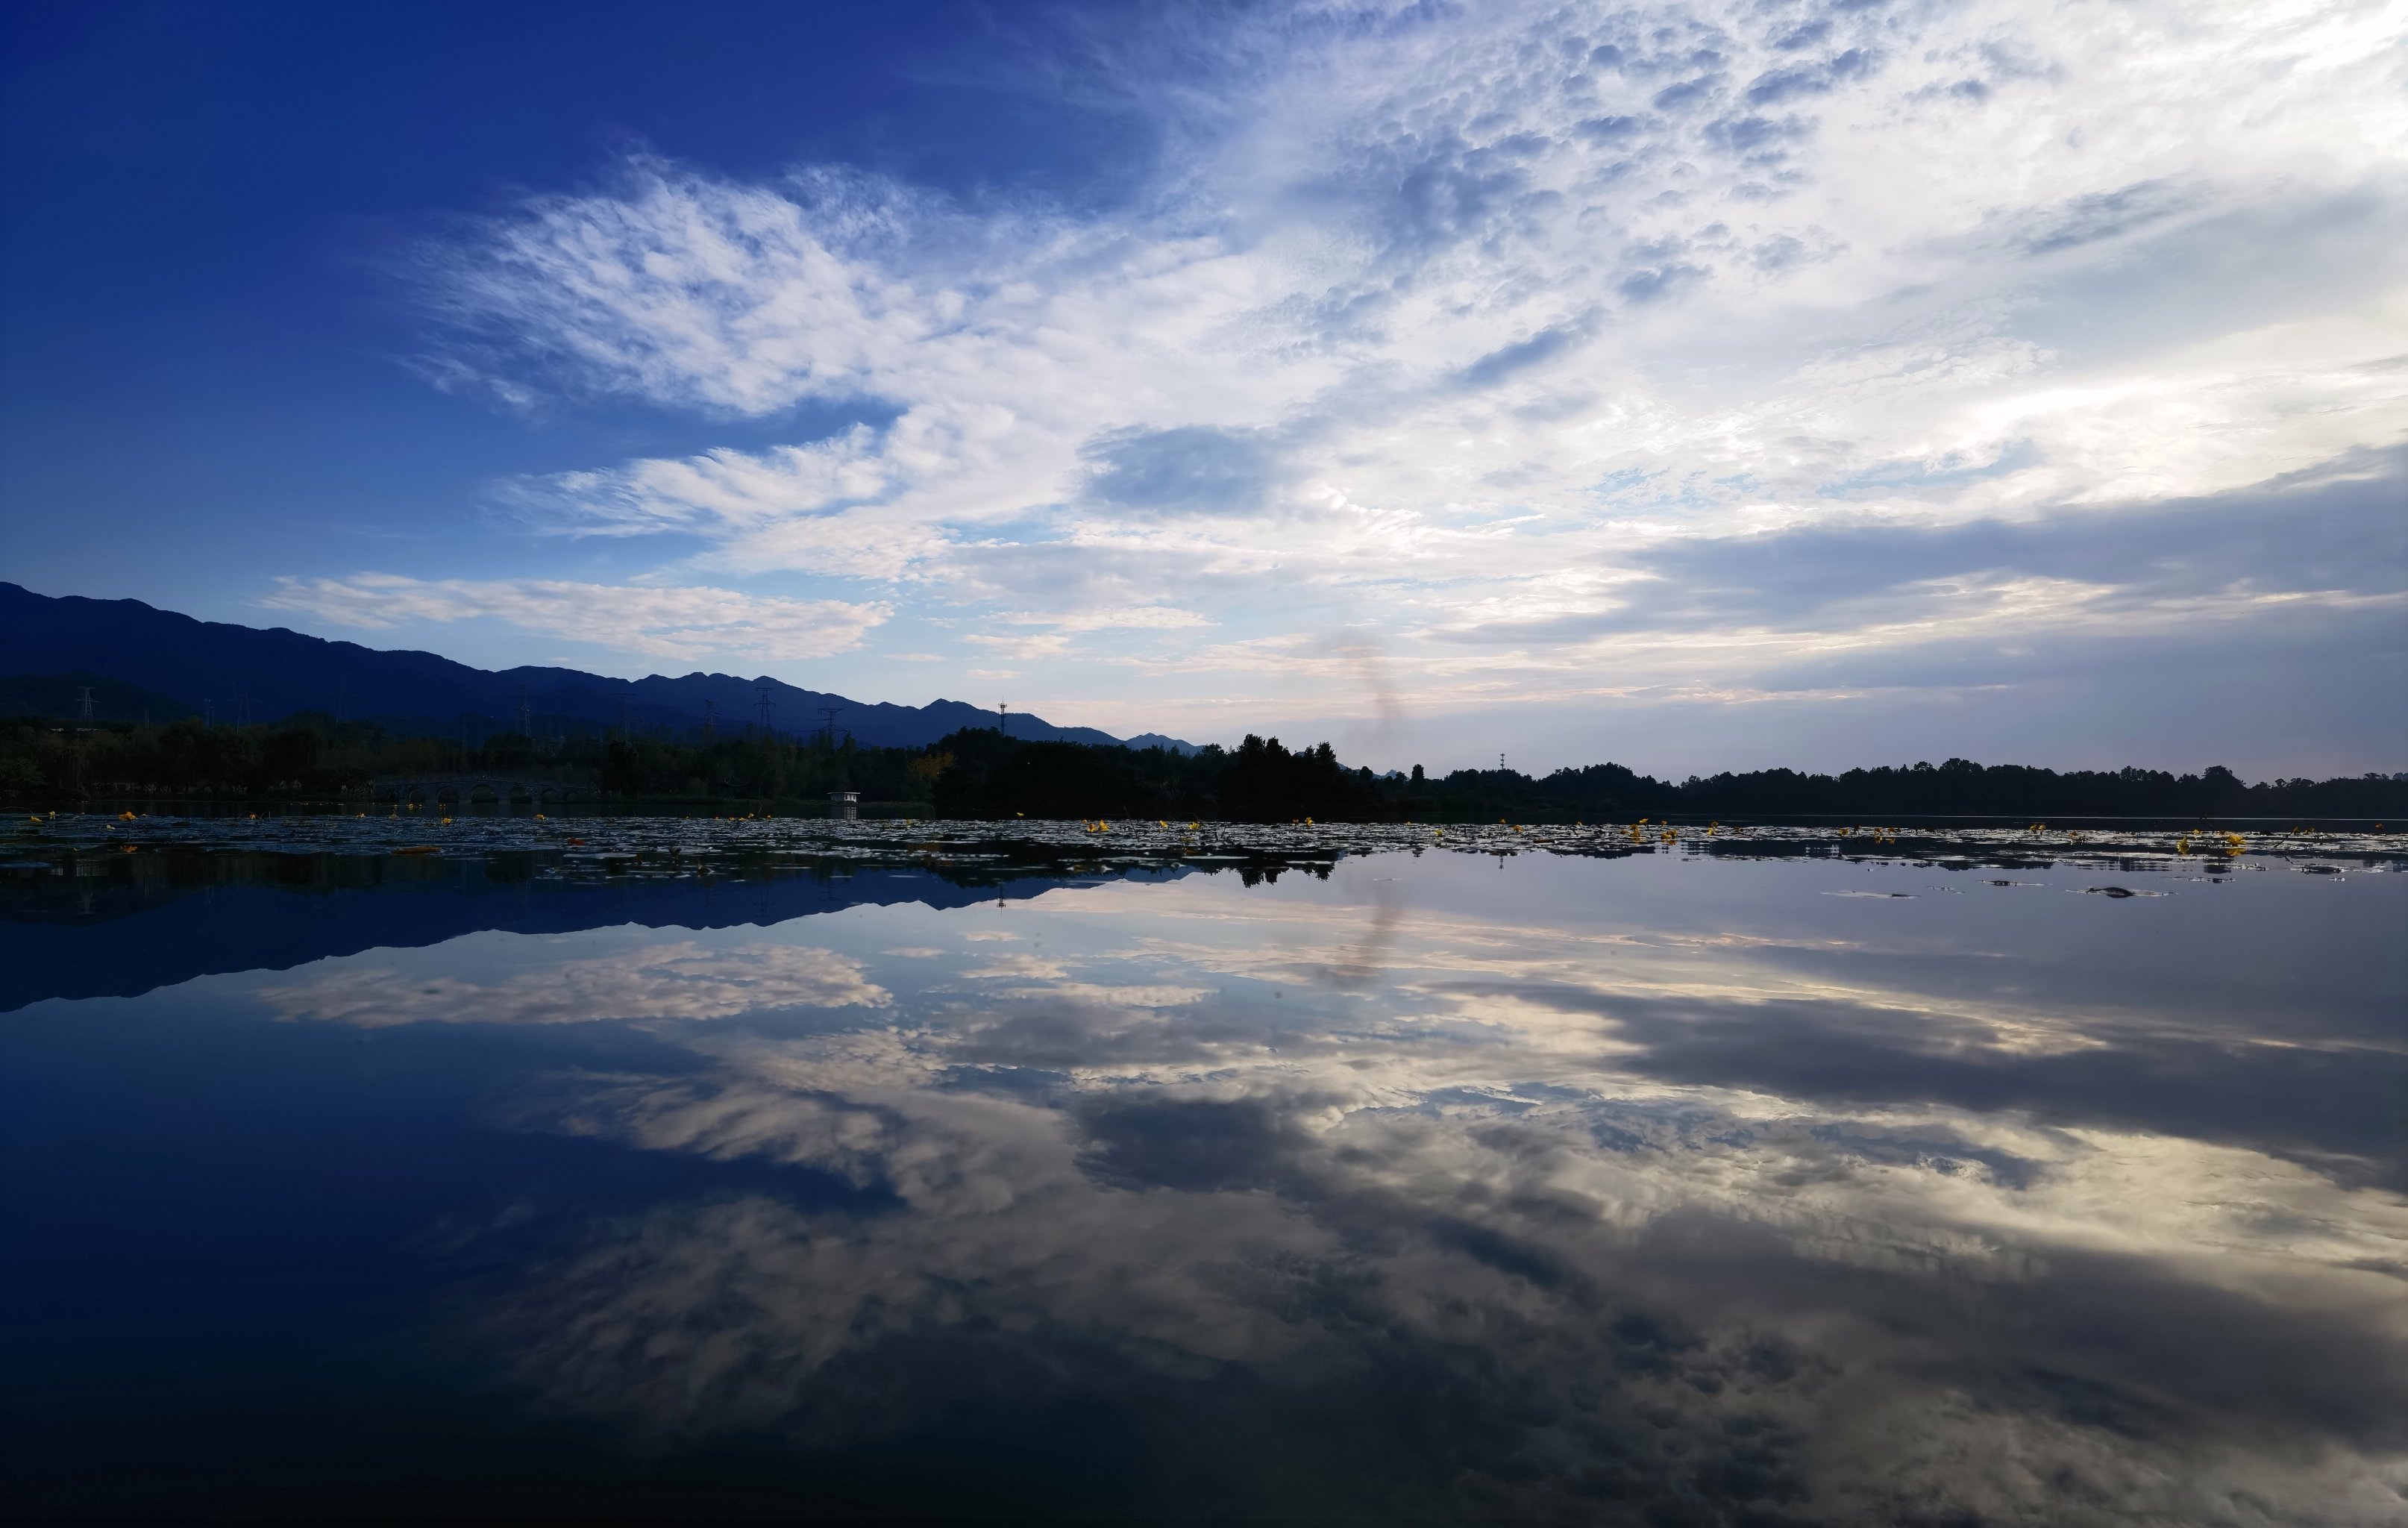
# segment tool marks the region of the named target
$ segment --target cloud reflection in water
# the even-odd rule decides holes
[[[1114,1411],[1178,1514],[1297,1509],[1369,1520],[1931,1521],[2397,1521],[2408,1478],[2408,1219],[2381,1100],[2401,1065],[2359,1002],[2398,986],[2398,963],[2301,988],[2250,1033],[2248,998],[2194,1002],[2226,926],[2308,917],[2379,933],[2392,892],[2302,905],[2289,882],[2141,903],[1822,901],[1836,870],[1666,861],[1485,863],[1385,857],[1253,890],[1224,877],[1065,889],[1011,909],[880,908],[837,927],[670,939],[478,984],[420,985],[356,964],[265,993],[280,1013],[356,1022],[683,1017],[698,1071],[558,1079],[529,1092],[523,1123],[655,1151],[805,1166],[893,1195],[889,1212],[813,1210],[755,1190],[616,1218],[521,1288],[495,1318],[523,1377],[558,1403],[682,1437],[766,1431],[825,1448],[895,1443],[962,1414]],[[799,1030],[764,1014],[803,1004],[855,1014]],[[2087,920],[2157,909],[2102,940]],[[2084,986],[2104,961],[2146,979]]]
[[[644,944],[632,951],[547,963],[491,983],[464,979],[437,970],[415,978],[374,963],[325,962],[332,968],[299,983],[261,987],[257,994],[285,1017],[337,1022],[369,1028],[423,1022],[543,1024],[654,1019],[715,1019],[794,1006],[884,1008],[891,1001],[888,992],[867,980],[858,962],[823,949],[770,943],[714,946],[682,941]],[[482,936],[480,941],[500,940],[523,953],[528,936]]]

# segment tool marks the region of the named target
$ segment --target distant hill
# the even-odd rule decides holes
[[[492,672],[417,651],[384,651],[291,631],[202,621],[132,600],[44,596],[0,582],[0,711],[75,715],[80,686],[92,685],[99,720],[137,720],[148,706],[156,720],[205,712],[219,722],[266,722],[313,709],[407,728],[482,735],[515,728],[522,696],[538,726],[666,728],[681,736],[700,727],[712,701],[722,730],[739,730],[757,720],[760,695],[767,691],[775,730],[800,735],[826,726],[824,708],[838,707],[835,728],[864,743],[923,746],[964,728],[996,728],[997,712],[942,699],[922,707],[863,702],[768,679],[699,673],[628,681],[562,668],[524,667]],[[1014,712],[1008,720],[1011,736],[1112,745],[1123,741],[1095,728],[1057,727],[1034,714]],[[1147,733],[1131,743],[1193,753],[1193,744]]]
[[[76,718],[84,715],[84,701],[90,699],[92,719],[103,722],[165,723],[202,714],[200,709],[168,695],[87,671],[54,674],[23,674],[0,679],[0,715],[18,714]]]

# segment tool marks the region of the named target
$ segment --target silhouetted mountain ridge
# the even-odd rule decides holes
[[[422,651],[377,649],[291,631],[199,620],[134,600],[44,596],[0,582],[0,687],[47,699],[64,680],[101,680],[165,697],[222,722],[269,722],[304,711],[444,728],[459,725],[479,735],[515,723],[523,695],[531,714],[545,721],[693,731],[716,703],[718,726],[729,731],[758,723],[763,695],[771,701],[770,727],[788,735],[813,732],[827,725],[826,708],[836,708],[835,728],[865,743],[921,747],[963,728],[997,726],[997,712],[943,699],[922,707],[864,702],[769,679],[699,672],[626,680],[543,665],[488,671]],[[1095,728],[1058,726],[1017,711],[1008,719],[1011,735],[1039,740],[1117,745],[1122,740]],[[1147,733],[1135,745],[1193,746]]]

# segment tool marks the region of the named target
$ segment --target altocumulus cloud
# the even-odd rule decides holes
[[[345,579],[281,579],[279,589],[259,602],[270,608],[306,612],[343,626],[383,630],[411,621],[441,623],[489,617],[532,631],[662,658],[691,660],[717,656],[766,661],[822,657],[850,649],[889,616],[890,607],[877,602],[810,601],[714,588],[600,584],[547,580],[427,581],[389,574],[363,573]]]
[[[769,419],[804,402],[856,416],[820,439],[617,462],[495,485],[500,505],[544,532],[702,541],[691,567],[861,580],[914,614],[1037,613],[1083,641],[1011,640],[1016,657],[1154,664],[1149,715],[1226,699],[1261,658],[1366,619],[1398,680],[1429,707],[1598,697],[1594,678],[1726,696],[1830,642],[1898,648],[1957,610],[1952,587],[1892,585],[1877,619],[1790,634],[1791,598],[1734,614],[1757,639],[1700,656],[1677,613],[1726,603],[1733,585],[1625,596],[1723,563],[1733,538],[1839,531],[1878,566],[2031,526],[2209,503],[2395,444],[2408,421],[2405,108],[2395,88],[2397,14],[2338,3],[2044,8],[2023,0],[1937,7],[1782,5],[1266,7],[1168,48],[1100,47],[1103,94],[1152,118],[1165,151],[1148,192],[1101,210],[955,199],[838,166],[744,180],[654,157],[625,161],[591,190],[537,196],[426,252],[426,289],[442,324],[441,375],[482,379],[509,396],[628,396],[710,420]],[[1174,606],[1224,629],[1208,644],[1177,627],[1076,626],[1084,610]],[[1344,710],[1352,691],[1294,670],[1290,704]],[[2349,585],[2398,613],[2408,582],[2396,563]],[[2047,599],[1986,607],[1991,636],[2057,613]]]

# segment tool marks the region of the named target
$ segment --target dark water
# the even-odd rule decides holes
[[[30,833],[0,890],[0,1121],[7,1198],[0,1279],[5,1491],[17,1517],[965,1518],[1693,1523],[2401,1523],[2408,1508],[2408,876],[2382,843],[2252,845],[2237,856],[1980,836],[1913,843],[1488,834],[1474,854],[1408,836],[1049,829],[1043,842],[766,837],[759,825],[638,825],[394,856],[366,829],[296,855],[64,818]]]

